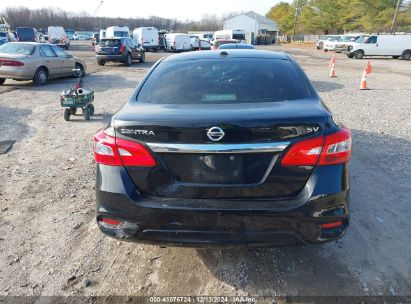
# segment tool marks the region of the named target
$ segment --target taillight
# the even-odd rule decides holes
[[[20,61],[9,59],[0,59],[0,65],[5,66],[24,66],[24,63]]]
[[[156,165],[156,161],[145,147],[137,142],[120,139],[111,136],[104,133],[104,131],[99,131],[94,137],[94,157],[96,162],[100,164],[115,166],[133,166],[152,167]]]
[[[331,165],[345,163],[349,161],[351,153],[351,134],[349,130],[344,128],[336,133],[301,141],[295,144],[291,147],[281,161],[282,166],[305,166],[326,165]]]
[[[126,49],[125,45],[121,45],[120,49],[120,53],[124,53],[125,51],[125,47]]]
[[[320,224],[321,228],[326,229],[331,229],[339,227],[343,225],[343,221],[340,220],[340,221],[329,222],[329,223]]]
[[[99,219],[99,222],[103,227],[113,229],[119,229],[121,227],[122,223],[122,221],[114,220],[115,219],[105,218],[104,217]]]
[[[351,153],[352,143],[351,136],[351,132],[345,128],[337,132],[326,136],[325,139],[323,150],[320,157],[319,165],[328,165],[345,163],[349,161]]]

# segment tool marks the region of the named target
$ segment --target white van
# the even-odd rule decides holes
[[[391,56],[396,59],[401,57],[402,59],[409,60],[411,59],[411,35],[372,35],[361,43],[354,43],[352,49],[346,54],[350,58],[362,59],[365,56]]]
[[[165,34],[165,50],[167,51],[174,52],[191,51],[191,42],[190,35],[181,33],[173,33],[169,34]]]
[[[69,49],[70,45],[70,41],[63,27],[61,26],[49,26],[48,29],[48,41],[50,44],[54,44],[67,50]]]
[[[158,29],[157,29],[153,27],[141,27],[133,30],[133,39],[137,44],[141,44],[144,49],[147,50],[152,50],[157,51],[159,48],[159,34]]]
[[[111,26],[106,29],[106,38],[117,38],[126,37],[130,37],[130,32],[128,27],[126,26]]]
[[[238,40],[241,42],[247,43],[246,42],[246,37],[245,39],[246,34],[244,30],[219,30],[221,31],[216,31],[213,36],[213,42],[219,39],[233,39]]]
[[[189,31],[190,36],[195,36],[199,38],[200,40],[204,40],[210,42],[213,38],[213,33],[191,33],[191,35]]]
[[[107,38],[106,37],[106,30],[102,29],[100,31],[100,37],[99,35],[100,40],[103,39]]]

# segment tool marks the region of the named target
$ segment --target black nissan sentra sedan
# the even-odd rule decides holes
[[[296,62],[285,53],[251,50],[225,50],[223,51],[195,52],[170,56],[157,62],[137,87],[129,100],[113,118],[109,125],[94,136],[94,153],[97,164],[96,190],[97,202],[97,223],[103,233],[119,239],[170,246],[231,246],[235,245],[266,246],[317,243],[338,239],[343,235],[349,223],[349,184],[348,163],[351,152],[351,132],[334,120],[331,113],[321,100],[308,78]]]

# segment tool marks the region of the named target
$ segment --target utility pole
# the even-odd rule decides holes
[[[391,29],[391,35],[394,31],[395,24],[396,22],[397,16],[399,9],[401,1],[402,0],[397,0],[397,3],[395,11],[393,18]]]
[[[299,8],[299,0],[296,0],[295,16],[294,21],[293,35],[293,39],[292,39],[294,42],[295,38],[296,30],[298,18]]]

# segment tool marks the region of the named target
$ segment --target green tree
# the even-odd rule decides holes
[[[268,13],[267,12],[266,17],[278,23],[280,32],[283,34],[287,34],[289,35],[293,33],[294,20],[295,12],[295,8],[293,4],[290,4],[285,2],[281,2],[276,5],[272,7]]]
[[[323,32],[321,33],[335,32],[340,30],[338,24],[340,16],[339,12],[341,8],[340,1],[336,0],[310,0],[305,6],[302,11],[300,21],[304,29],[309,32]]]

